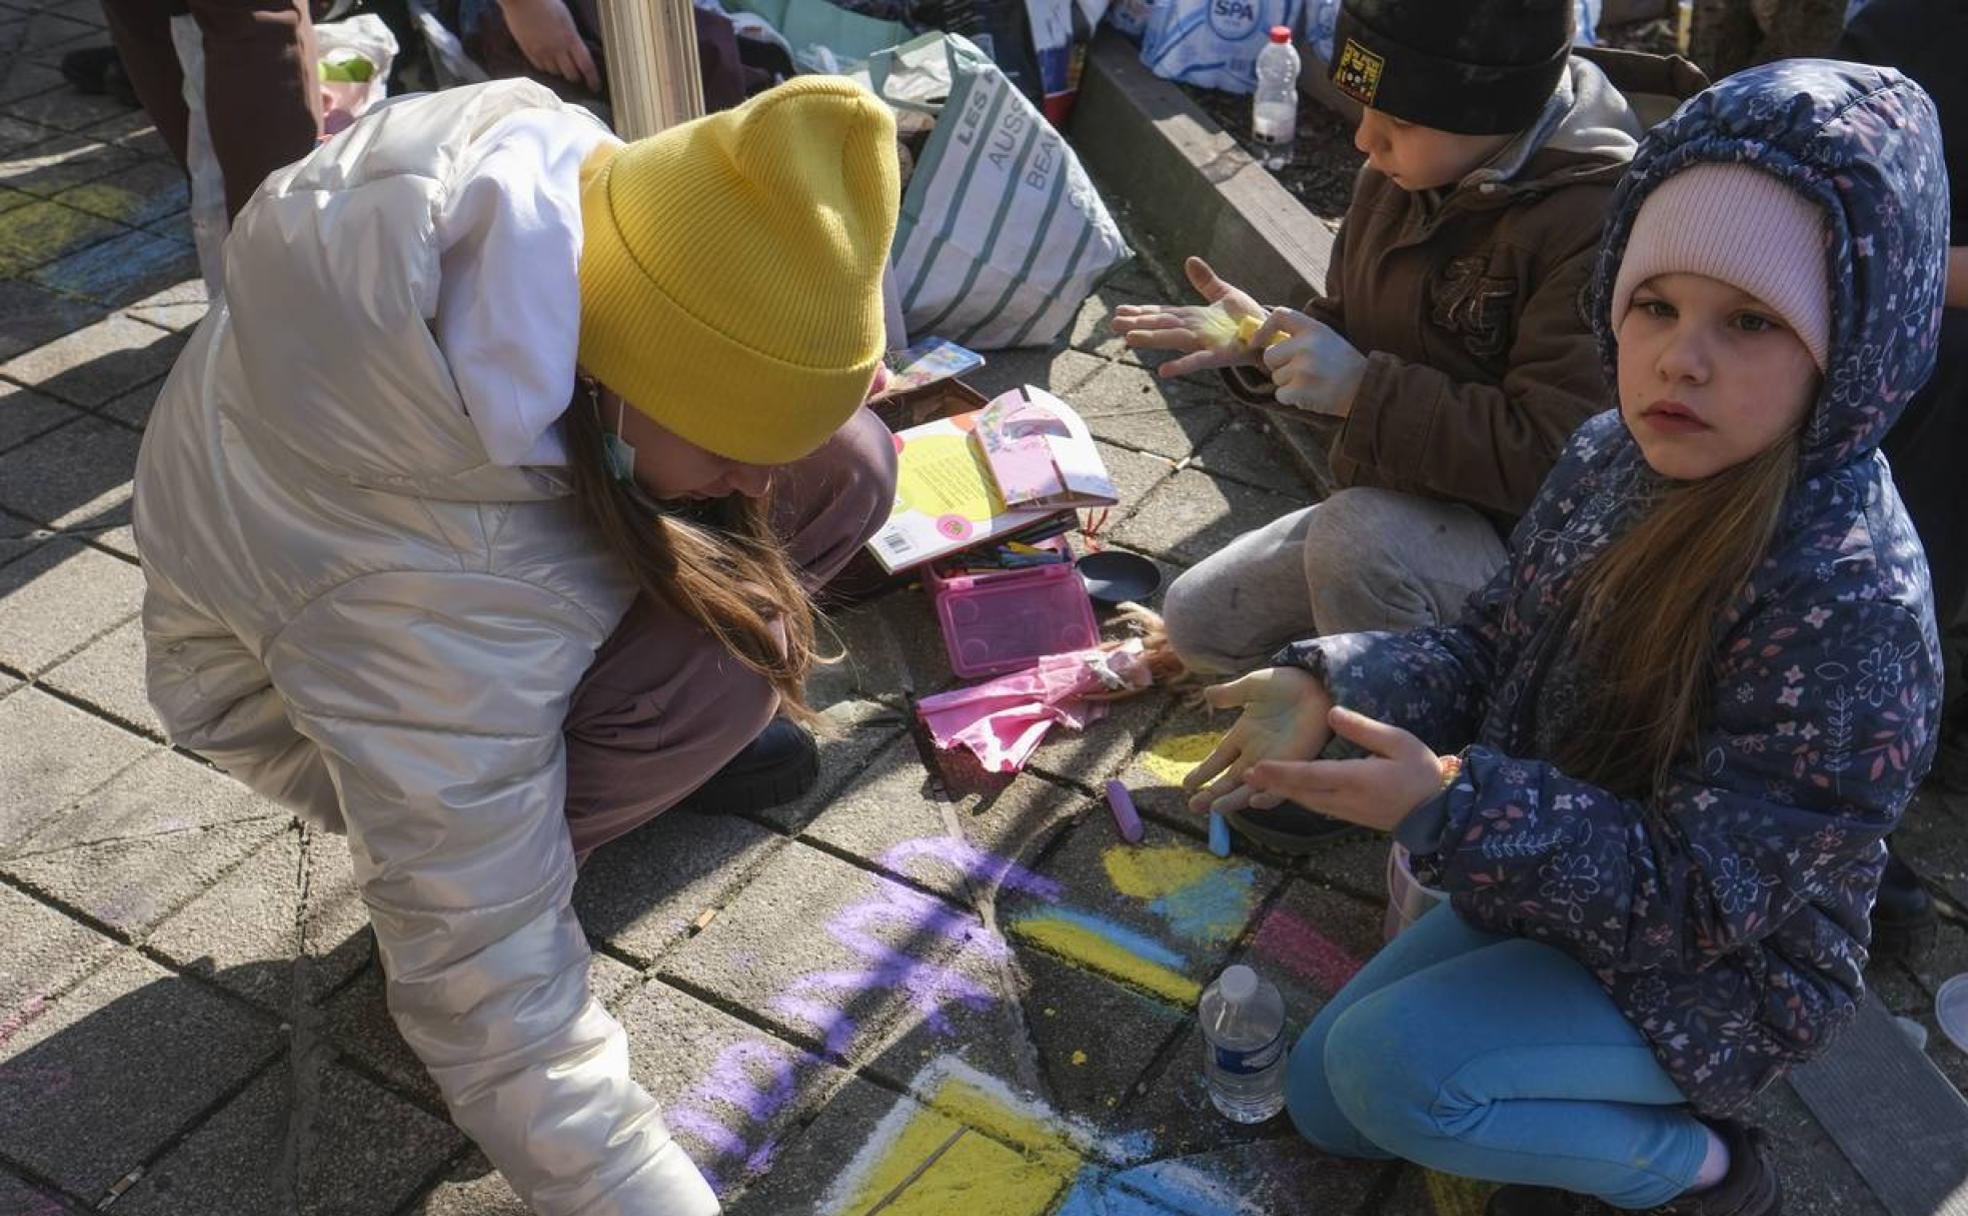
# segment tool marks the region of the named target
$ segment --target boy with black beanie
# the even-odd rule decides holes
[[[1707,83],[1684,59],[1572,48],[1572,0],[1344,0],[1335,35],[1330,80],[1364,108],[1354,143],[1368,157],[1334,246],[1324,294],[1301,310],[1265,308],[1191,258],[1188,276],[1209,305],[1123,307],[1114,322],[1130,346],[1182,352],[1160,369],[1164,377],[1220,367],[1239,398],[1268,399],[1338,421],[1329,456],[1339,489],[1331,497],[1238,538],[1174,581],[1164,605],[1168,644],[1191,671],[1224,676],[1264,666],[1284,643],[1313,634],[1418,628],[1451,617],[1505,560],[1504,536],[1527,505],[1574,429],[1609,403],[1601,359],[1581,307],[1611,194],[1645,129]]]

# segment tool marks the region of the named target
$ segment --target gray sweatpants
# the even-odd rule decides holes
[[[1456,618],[1467,596],[1484,585],[1507,560],[1507,549],[1490,521],[1470,507],[1387,490],[1352,487],[1241,536],[1176,579],[1165,596],[1163,614],[1171,643],[1191,670],[1210,675],[1238,674],[1266,666],[1279,647],[1301,638],[1359,631],[1412,629]]]

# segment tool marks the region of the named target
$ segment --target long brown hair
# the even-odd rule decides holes
[[[1645,798],[1661,790],[1676,759],[1696,734],[1705,715],[1716,673],[1717,647],[1749,579],[1768,552],[1799,465],[1800,431],[1794,430],[1760,454],[1708,478],[1670,485],[1631,528],[1585,564],[1569,593],[1577,610],[1578,654],[1598,691],[1585,707],[1585,715],[1554,758],[1563,770],[1630,797]]]
[[[563,420],[575,500],[610,549],[628,566],[641,593],[676,608],[711,633],[740,663],[766,678],[779,696],[781,712],[808,726],[819,721],[804,699],[804,681],[816,661],[814,606],[771,524],[771,492],[756,499],[734,494],[687,514],[667,509],[630,483],[616,480],[608,466],[601,423],[588,392],[578,384]]]

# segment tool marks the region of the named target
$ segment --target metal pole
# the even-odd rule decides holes
[[[601,29],[615,129],[624,140],[636,140],[701,116],[704,112],[692,0],[600,0]]]

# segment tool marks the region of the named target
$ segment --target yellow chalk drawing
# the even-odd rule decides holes
[[[924,1095],[929,1107],[898,1104],[838,1181],[825,1210],[835,1213],[862,1213],[887,1198],[884,1216],[942,1216],[954,1212],[987,1212],[999,1216],[1044,1216],[1079,1174],[1084,1160],[1071,1144],[1072,1130],[1040,1108],[1018,1098],[1002,1085],[957,1063],[946,1067],[934,1065],[917,1082],[931,1081]]]
[[[1114,846],[1104,852],[1103,861],[1108,877],[1118,891],[1137,899],[1152,900],[1193,886],[1220,870],[1236,868],[1236,863],[1228,862],[1202,851],[1182,846],[1160,846],[1148,847]]]
[[[956,515],[981,523],[1005,512],[1007,507],[966,436],[958,435],[929,435],[910,441],[898,465],[897,501],[910,510],[934,517]]]
[[[1199,733],[1158,738],[1151,742],[1140,758],[1144,767],[1164,785],[1180,786],[1184,778],[1210,754],[1222,739],[1222,733]]]
[[[1424,1175],[1431,1200],[1439,1216],[1482,1216],[1491,1192],[1495,1189],[1493,1185],[1425,1169]]]
[[[1083,1066],[1087,1063],[1089,1058],[1084,1050],[1075,1050],[1070,1060],[1075,1067]]]
[[[1185,1006],[1193,1006],[1200,997],[1200,984],[1170,968],[1145,959],[1141,955],[1083,925],[1066,920],[1040,916],[1019,922],[1012,927],[1012,933],[1086,968]]]

